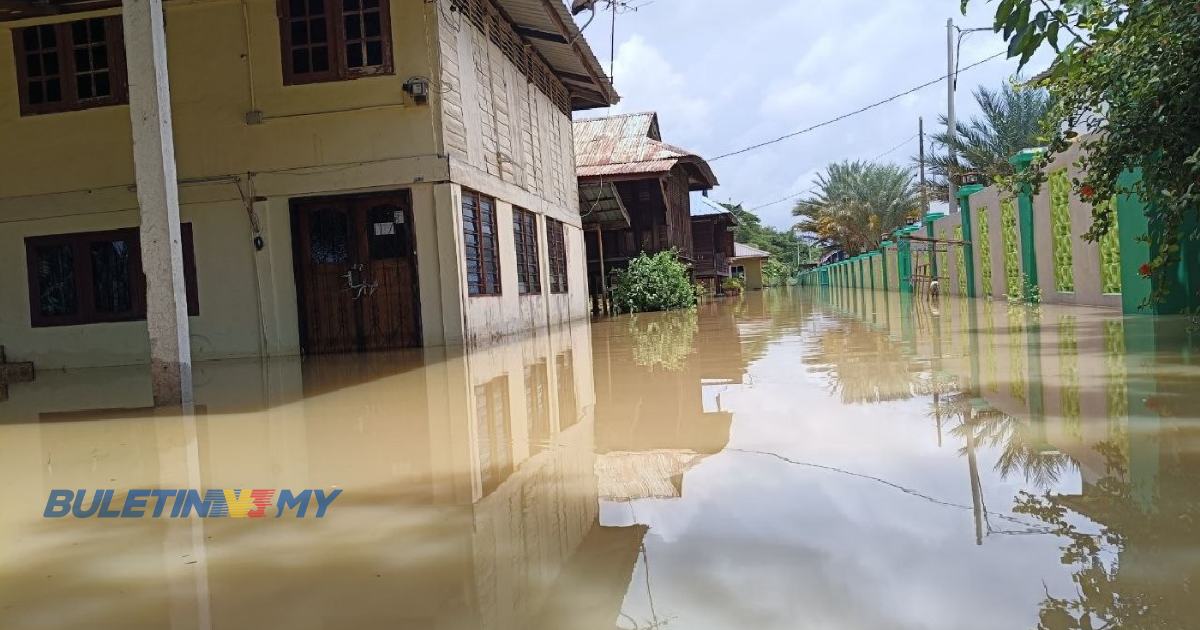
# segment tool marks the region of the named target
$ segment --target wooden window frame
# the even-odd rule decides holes
[[[292,66],[292,42],[290,0],[277,0],[277,11],[281,52],[281,63],[284,85],[300,85],[351,80],[366,77],[390,75],[394,74],[392,31],[389,0],[379,0],[380,28],[380,38],[382,46],[382,65],[362,68],[351,68],[347,66],[344,0],[317,0],[324,3],[326,24],[326,42],[330,49],[329,68],[322,72],[296,73]]]
[[[11,32],[18,87],[20,115],[26,116],[82,110],[128,103],[128,85],[121,15],[113,16],[89,18],[51,24],[13,28]],[[72,28],[75,23],[89,21],[95,19],[103,20],[104,24],[111,91],[111,95],[80,100],[76,83],[76,69]],[[25,57],[24,34],[30,29],[38,29],[44,26],[54,27],[62,100],[55,102],[29,103],[28,75]]]
[[[514,207],[513,212],[514,242],[515,246],[519,294],[523,296],[534,295],[540,295],[542,291],[537,224],[537,218],[534,213],[522,208]]]
[[[568,269],[565,239],[566,224],[552,218],[546,217],[547,247],[549,263],[550,290],[551,294],[565,294],[569,292]]]
[[[468,296],[475,297],[501,296],[503,291],[499,248],[498,215],[497,203],[494,198],[463,188],[462,195],[462,204],[464,247],[464,270],[468,286]],[[494,242],[490,257],[485,256],[486,249],[483,242],[485,219],[490,228]],[[468,263],[473,253],[477,262],[478,277],[473,287]],[[466,209],[468,201],[473,201],[475,209],[473,219],[469,220]],[[495,278],[494,286],[489,280],[485,264],[491,267]],[[485,202],[491,206],[490,219],[484,215]],[[476,236],[473,246],[469,241],[469,236]]]
[[[25,237],[25,243],[29,297],[30,323],[33,328],[144,320],[146,317],[146,280],[142,270],[139,229],[135,227],[112,230]],[[129,281],[132,309],[122,313],[106,313],[95,310],[93,287],[93,272],[89,248],[92,243],[122,240],[130,242],[129,267],[131,277]],[[69,245],[73,248],[73,272],[75,280],[76,312],[68,315],[44,315],[41,310],[41,293],[38,281],[37,264],[37,249],[42,246]],[[189,316],[199,316],[199,300],[191,223],[181,223],[181,231],[185,284]]]

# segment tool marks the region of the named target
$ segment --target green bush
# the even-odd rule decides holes
[[[741,277],[733,276],[724,279],[721,284],[723,290],[727,292],[736,293],[740,293],[744,291],[745,287],[745,282]]]
[[[612,300],[616,311],[632,313],[691,308],[697,303],[697,295],[690,278],[689,268],[678,258],[675,250],[659,252],[651,257],[643,253],[629,262],[628,267],[614,271],[613,277]]]

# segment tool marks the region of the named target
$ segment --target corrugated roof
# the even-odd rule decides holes
[[[769,253],[749,245],[735,242],[734,247],[734,254],[733,258],[766,258],[771,257]]]
[[[571,94],[573,109],[578,110],[617,104],[619,97],[597,58],[578,28],[562,0],[493,0],[514,23],[518,32],[537,50],[567,87]]]
[[[574,124],[574,139],[578,178],[595,178],[628,175],[666,173],[680,163],[691,165],[694,169],[695,189],[708,189],[717,185],[717,180],[708,164],[700,157],[684,149],[662,142],[659,136],[657,114],[650,112],[577,120]]]

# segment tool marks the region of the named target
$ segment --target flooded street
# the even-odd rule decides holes
[[[547,331],[467,354],[437,348],[401,353],[198,363],[195,414],[155,412],[145,366],[41,372],[33,383],[10,385],[0,416],[0,628],[257,628],[568,629],[897,628],[948,629],[1188,628],[1200,615],[1200,338],[1179,318],[1123,318],[1109,310],[1044,305],[1037,309],[945,298],[936,306],[893,294],[779,289],[701,306],[696,312],[622,317]],[[265,518],[44,517],[48,496],[55,488],[77,491],[111,489],[116,510],[138,489],[242,489],[342,490],[323,516],[267,513]]]

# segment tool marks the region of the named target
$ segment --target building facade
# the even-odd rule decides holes
[[[587,316],[585,257],[574,168],[571,112],[616,102],[610,83],[562,4],[539,0],[366,0],[361,3],[272,1],[161,3],[157,0],[50,4],[18,1],[0,8],[1,26],[14,45],[0,48],[0,250],[0,342],[10,359],[50,368],[146,363],[171,373],[195,360],[477,343],[521,330]]]

